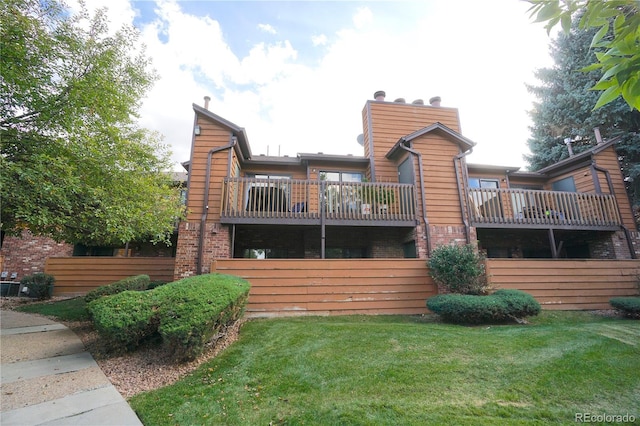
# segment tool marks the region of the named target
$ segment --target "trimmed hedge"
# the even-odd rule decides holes
[[[92,290],[85,295],[85,301],[88,303],[99,298],[104,296],[117,294],[127,290],[142,291],[146,290],[149,288],[151,281],[149,275],[138,275],[136,276],[131,276],[107,285],[100,286]]]
[[[157,330],[158,324],[157,313],[147,292],[126,290],[109,297],[103,297],[94,300],[86,306],[94,323],[95,328],[108,346],[116,349],[133,350],[139,345],[140,341],[154,334]]]
[[[640,318],[640,297],[616,297],[610,299],[610,303],[614,308],[623,312],[627,316],[633,318]]]
[[[215,274],[209,274],[188,278],[161,286],[145,292],[137,292],[127,291],[91,302],[88,308],[93,317],[97,331],[111,344],[117,347],[129,350],[135,349],[143,339],[159,334],[163,342],[170,350],[174,359],[179,361],[193,359],[202,353],[205,346],[222,327],[238,319],[242,314],[248,298],[249,284],[246,280],[231,275]]]
[[[457,294],[445,294],[432,297],[427,300],[427,308],[439,315],[447,322],[466,324],[474,324],[500,322],[512,319],[518,319],[539,314],[541,309],[540,304],[530,295],[519,290],[501,289],[492,294],[485,296]]]

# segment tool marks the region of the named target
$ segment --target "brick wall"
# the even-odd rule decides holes
[[[2,269],[10,274],[14,272],[18,272],[17,281],[25,276],[40,272],[44,272],[46,259],[49,257],[65,257],[73,255],[73,245],[62,242],[58,243],[51,239],[46,237],[35,236],[26,230],[20,237],[5,237],[0,253],[4,259]]]
[[[176,250],[176,255],[174,277],[175,280],[191,276],[196,275],[197,271],[197,264],[200,222],[181,222],[179,226],[179,235]],[[229,227],[220,225],[219,223],[207,223],[205,228],[204,243],[202,251],[202,273],[208,273],[212,260],[219,258],[231,258],[231,251],[230,232]]]
[[[449,245],[454,244],[459,245],[463,245],[467,244],[465,228],[464,226],[453,226],[449,225],[445,226],[435,225],[430,225],[430,249],[432,250],[441,245]]]

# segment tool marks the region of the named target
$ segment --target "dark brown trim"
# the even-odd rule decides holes
[[[371,103],[370,101],[366,103],[367,125],[367,129],[369,149],[369,158],[371,181],[376,182],[375,175],[376,177],[375,168],[375,161],[374,148],[372,126],[373,128],[372,122]]]
[[[428,258],[431,252],[430,243],[431,241],[430,236],[430,232],[426,209],[426,199],[424,181],[424,173],[422,155],[421,153],[412,149],[408,147],[403,144],[400,144],[399,147],[404,150],[412,154],[417,157],[418,161],[420,183],[420,187],[422,203],[422,217],[425,228],[424,233],[426,241],[426,254]]]
[[[557,259],[558,257],[558,250],[556,246],[555,240],[555,236],[552,228],[551,228],[549,229],[548,230],[548,235],[553,259]]]
[[[196,263],[196,275],[202,275],[202,263],[204,240],[204,236],[206,229],[206,223],[208,215],[209,205],[209,193],[211,177],[211,170],[214,153],[233,148],[237,142],[237,139],[232,132],[230,132],[229,139],[229,144],[221,147],[215,147],[209,150],[207,158],[207,163],[205,179],[205,184],[203,200],[203,211],[200,224],[198,249]]]
[[[602,195],[602,191],[599,180],[596,167],[595,160],[592,160],[591,167],[590,167],[592,179],[594,186],[595,192]]]

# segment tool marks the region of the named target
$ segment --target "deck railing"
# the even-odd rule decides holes
[[[221,217],[229,219],[237,218],[248,219],[316,219],[373,221],[377,220],[394,221],[408,221],[415,220],[415,186],[408,184],[314,181],[308,180],[285,179],[241,178],[225,178],[223,182],[223,200],[221,210]]]
[[[519,189],[502,189],[477,188],[469,190],[468,198],[470,217],[472,224],[543,225],[569,227],[612,227],[621,225],[619,212],[615,197],[609,194],[583,193]]]

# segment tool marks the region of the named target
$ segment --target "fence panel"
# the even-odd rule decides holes
[[[587,310],[610,309],[609,299],[618,296],[629,296],[636,295],[638,291],[637,283],[640,272],[640,260],[569,260],[517,259],[487,259],[487,273],[491,284],[496,288],[518,289],[531,294],[541,303],[543,309],[556,310]]]
[[[108,284],[129,276],[144,274],[149,275],[152,281],[162,281],[169,282],[173,281],[173,275],[175,258],[165,257],[49,257],[45,265],[45,273],[52,274],[55,278],[54,295],[70,295],[83,294],[101,285]]]
[[[270,260],[230,259],[213,261],[211,271],[241,276],[251,282],[251,288],[247,313],[251,317],[310,315],[387,314],[427,314],[426,299],[436,294],[437,289],[430,276],[424,259],[413,259],[303,260]]]

